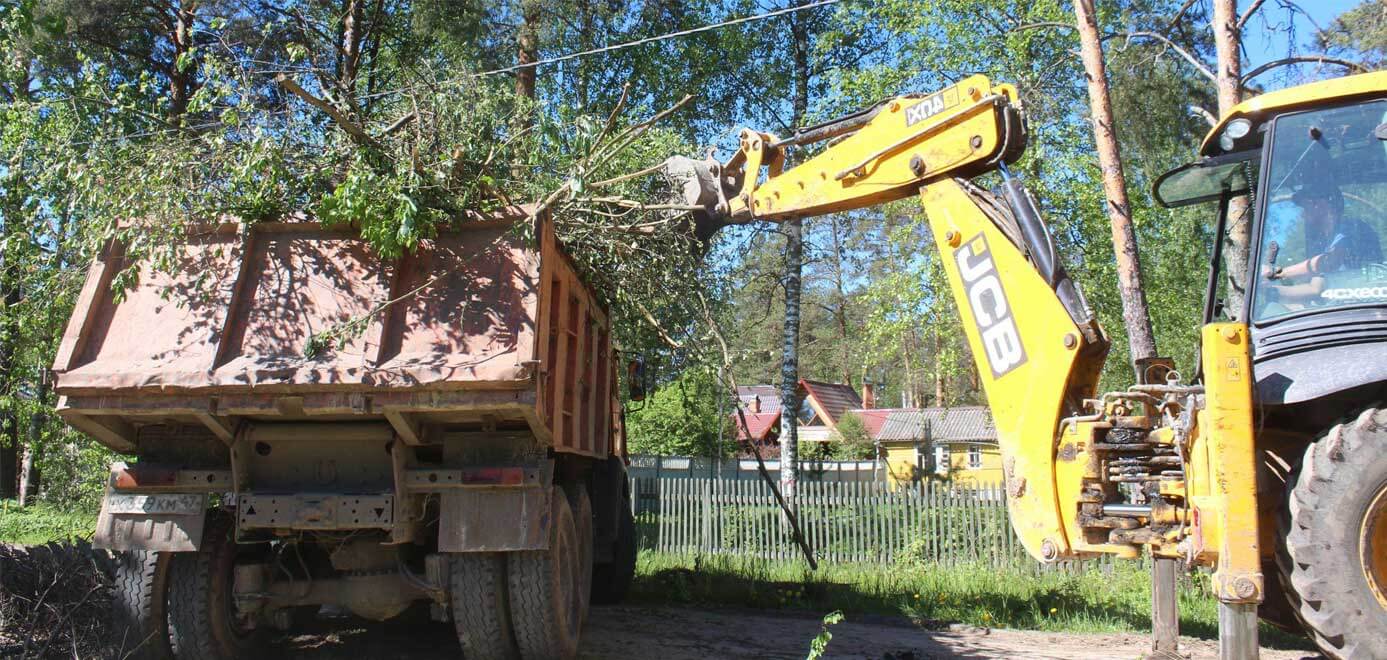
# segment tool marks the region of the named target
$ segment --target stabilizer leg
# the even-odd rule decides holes
[[[1150,658],[1180,658],[1178,651],[1179,625],[1177,590],[1178,569],[1179,559],[1153,556],[1151,577],[1152,629],[1152,644]]]
[[[1218,607],[1220,660],[1257,660],[1259,654],[1257,603],[1230,603],[1220,602]]]

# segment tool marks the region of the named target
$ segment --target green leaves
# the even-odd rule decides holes
[[[827,650],[827,646],[833,636],[828,627],[842,622],[845,618],[841,610],[836,610],[824,616],[822,620],[820,632],[811,640],[810,650],[806,660],[819,660]]]
[[[714,456],[731,454],[734,437],[729,415],[733,413],[732,405],[724,405],[719,415],[719,399],[726,394],[717,382],[715,371],[704,367],[692,367],[683,371],[677,379],[661,387],[648,396],[642,407],[627,409],[627,440],[630,453],[681,456]],[[726,445],[719,450],[718,442],[720,435]]]

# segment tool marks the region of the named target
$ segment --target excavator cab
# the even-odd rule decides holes
[[[1328,98],[1262,116],[1235,116],[1222,123],[1206,142],[1206,158],[1169,172],[1158,180],[1154,190],[1158,202],[1170,208],[1218,201],[1217,233],[1223,237],[1230,227],[1251,219],[1252,233],[1247,274],[1235,285],[1247,292],[1241,310],[1220,310],[1218,272],[1211,272],[1205,323],[1221,316],[1247,320],[1251,330],[1257,403],[1273,407],[1301,404],[1364,386],[1378,386],[1387,381],[1387,361],[1377,360],[1387,329],[1383,322],[1387,304],[1387,111],[1387,95],[1367,98]],[[1356,366],[1327,374],[1322,367],[1333,363]],[[1327,85],[1375,75],[1370,74],[1321,83]],[[1216,258],[1211,271],[1223,267]],[[1226,240],[1214,246],[1219,253]]]
[[[1306,630],[1326,653],[1335,657],[1378,657],[1387,651],[1387,359],[1387,137],[1387,73],[1340,78],[1261,95],[1232,109],[1204,140],[1201,160],[1168,172],[1155,185],[1156,200],[1168,207],[1217,203],[1216,235],[1223,237],[1245,221],[1250,228],[1246,272],[1229,282],[1219,271],[1226,240],[1216,241],[1205,304],[1205,324],[1223,315],[1246,323],[1251,364],[1258,521],[1266,587],[1260,615],[1276,624]],[[1244,291],[1242,308],[1220,311],[1219,292],[1224,286],[1237,286]],[[1216,364],[1201,376],[1205,384],[1229,375]]]

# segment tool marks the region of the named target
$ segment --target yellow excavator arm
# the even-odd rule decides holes
[[[702,224],[783,221],[874,206],[917,194],[928,219],[995,422],[1013,527],[1025,548],[1043,562],[1106,553],[1135,558],[1145,550],[1218,568],[1214,583],[1224,603],[1255,603],[1261,598],[1246,327],[1232,323],[1205,326],[1205,373],[1227,374],[1208,387],[1181,385],[1163,371],[1126,391],[1097,395],[1097,385],[1110,343],[1062,265],[1032,197],[1007,168],[1025,149],[1026,126],[1015,89],[978,75],[930,95],[902,95],[864,111],[780,137],[750,130],[741,132],[739,151],[725,163],[673,158],[666,171],[683,181],[685,200],[706,209]],[[794,150],[827,141],[818,153],[789,168]],[[976,185],[972,179],[992,171],[1000,174],[996,193]]]
[[[1000,196],[970,183],[970,177],[1001,169],[1020,156],[1025,147],[1026,127],[1014,87],[977,75],[928,96],[901,96],[850,116],[802,130],[788,138],[748,130],[741,133],[739,150],[727,163],[699,163],[719,181],[716,196],[704,194],[701,201],[726,222],[781,221],[869,207],[919,194],[941,254],[996,425],[1012,519],[1021,542],[1033,556],[1047,561],[1073,556],[1089,547],[1076,544],[1065,518],[1074,518],[1073,507],[1062,504],[1074,496],[1057,482],[1056,440],[1061,420],[1081,413],[1083,400],[1093,398],[1109,342],[1063,269],[1031,198],[1016,179],[1005,175]],[[790,149],[833,140],[828,147],[793,168],[784,168]]]

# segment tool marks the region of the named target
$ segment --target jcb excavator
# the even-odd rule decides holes
[[[1064,267],[1033,198],[1006,166],[1022,156],[1028,128],[1015,88],[976,75],[934,94],[901,96],[860,112],[781,137],[747,129],[730,161],[673,159],[668,170],[682,179],[685,197],[716,223],[789,220],[867,207],[918,195],[931,227],[996,424],[1013,527],[1029,553],[1044,562],[1100,556],[1179,558],[1212,571],[1225,657],[1256,657],[1258,616],[1304,631],[1332,657],[1387,657],[1387,261],[1387,72],[1341,78],[1265,94],[1236,106],[1209,132],[1197,160],[1162,175],[1153,193],[1168,208],[1209,202],[1216,237],[1243,218],[1229,218],[1230,209],[1250,205],[1252,236],[1247,276],[1232,284],[1246,291],[1242,309],[1222,310],[1221,239],[1213,243],[1196,371],[1183,378],[1168,359],[1140,360],[1138,383],[1120,392],[1096,391],[1110,341]],[[790,150],[828,140],[828,146],[792,168],[784,167]],[[976,179],[993,172],[996,189],[985,189]]]

